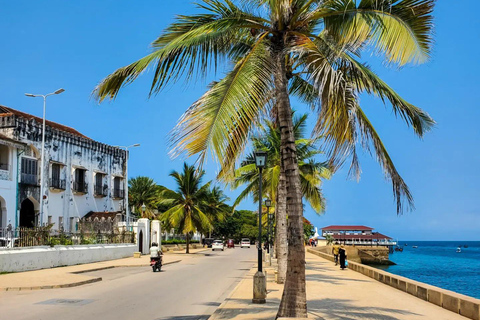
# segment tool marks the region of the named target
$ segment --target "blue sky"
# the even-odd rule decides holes
[[[173,19],[176,14],[186,14],[196,11],[190,0],[124,1],[113,0],[93,1],[2,1],[0,11],[0,104],[41,116],[41,99],[26,98],[23,93],[49,93],[63,86],[65,93],[49,98],[47,105],[47,119],[73,127],[95,140],[114,145],[141,143],[141,147],[131,150],[129,176],[145,175],[168,187],[174,187],[168,174],[173,170],[180,170],[183,160],[168,158],[168,134],[184,110],[200,96],[209,82],[222,76],[222,72],[195,83],[174,85],[148,100],[151,74],[146,74],[122,91],[115,101],[98,105],[91,97],[91,92],[99,81],[113,71],[149,53],[149,45]],[[361,156],[363,174],[359,183],[348,179],[346,166],[322,187],[328,202],[324,216],[316,216],[307,205],[305,216],[318,227],[334,224],[364,224],[395,238],[409,240],[479,240],[480,220],[480,165],[479,138],[480,94],[477,77],[480,72],[478,60],[480,21],[474,10],[464,10],[477,4],[474,0],[452,1],[437,1],[435,12],[435,45],[431,60],[420,66],[407,66],[401,69],[384,67],[376,57],[364,57],[381,77],[407,100],[424,109],[437,121],[437,127],[420,141],[400,120],[395,118],[389,106],[384,107],[378,99],[362,97],[361,103],[383,140],[399,171],[413,192],[416,210],[397,217],[391,187],[377,164],[367,153]],[[211,160],[206,167],[208,179],[214,179],[216,167]],[[240,208],[255,209],[256,205],[250,201],[242,204]],[[225,191],[232,199],[239,192]],[[295,108],[303,112],[303,107],[294,102]]]

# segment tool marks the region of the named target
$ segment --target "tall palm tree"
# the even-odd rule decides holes
[[[205,232],[209,232],[213,231],[213,225],[217,222],[221,222],[225,219],[228,214],[232,212],[232,208],[228,205],[226,203],[229,199],[224,193],[218,186],[214,186],[206,190],[201,206],[202,210],[207,216],[210,222],[210,229],[201,231]]]
[[[139,176],[134,178],[129,179],[129,204],[134,207],[137,214],[143,218],[150,218],[154,217],[154,211],[156,208],[156,204],[158,197],[159,188],[156,184],[153,179],[143,176]],[[146,209],[143,213],[142,207],[145,203]]]
[[[162,214],[160,218],[166,226],[175,228],[186,235],[186,253],[189,253],[189,248],[190,238],[193,233],[198,230],[208,230],[212,228],[209,218],[201,209],[207,191],[209,187],[209,182],[205,185],[201,186],[201,182],[205,171],[197,171],[194,166],[190,166],[184,163],[183,172],[174,171],[169,175],[174,178],[177,184],[177,190],[174,191],[164,187],[161,191],[159,203],[171,207]]]
[[[198,6],[204,13],[179,16],[153,43],[153,52],[141,59],[112,73],[97,86],[94,93],[98,99],[115,98],[122,86],[133,81],[150,66],[155,70],[150,93],[155,94],[167,85],[181,78],[189,80],[196,75],[204,76],[208,70],[226,59],[233,62],[233,67],[222,80],[214,83],[204,95],[188,109],[173,132],[173,154],[199,155],[201,164],[209,150],[222,165],[222,171],[231,170],[246,144],[250,133],[270,112],[274,114],[281,132],[281,170],[288,196],[286,205],[289,213],[288,226],[288,272],[278,316],[306,317],[305,262],[302,229],[303,206],[289,95],[296,95],[312,106],[317,118],[314,135],[324,137],[324,146],[335,165],[340,165],[350,157],[352,174],[358,176],[360,172],[356,150],[357,144],[372,150],[392,185],[398,213],[403,212],[406,201],[407,208],[413,208],[413,199],[407,186],[396,169],[383,143],[361,107],[357,96],[363,92],[373,94],[390,103],[395,113],[412,126],[417,136],[422,136],[434,123],[427,113],[404,100],[366,65],[358,61],[363,50],[382,54],[386,63],[402,65],[427,61],[431,50],[434,0],[200,0]]]
[[[263,184],[265,192],[272,201],[277,222],[276,229],[276,239],[275,243],[278,262],[278,272],[277,283],[284,283],[287,269],[287,230],[286,225],[287,215],[284,197],[278,197],[280,186],[280,174],[281,160],[280,156],[281,140],[279,128],[271,121],[266,121],[264,126],[262,126],[258,135],[252,137],[252,145],[255,150],[265,150],[267,154],[267,164],[263,174]],[[325,201],[320,186],[323,179],[330,179],[331,171],[326,163],[315,161],[314,157],[321,153],[317,148],[315,139],[304,139],[307,114],[294,117],[293,126],[303,196],[309,203],[316,213],[321,214],[325,208]],[[249,154],[235,173],[235,177],[224,177],[231,180],[231,186],[235,189],[243,185],[247,185],[237,198],[234,204],[235,207],[249,195],[253,195],[254,201],[258,201],[258,184],[259,175],[255,163],[253,154]]]

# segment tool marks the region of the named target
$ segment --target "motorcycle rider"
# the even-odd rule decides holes
[[[150,248],[150,252],[151,260],[161,260],[163,254],[161,250],[161,248],[159,248],[157,243],[155,242],[153,242],[151,247]]]

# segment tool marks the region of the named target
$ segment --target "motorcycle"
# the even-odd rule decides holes
[[[157,258],[153,257],[151,257],[150,261],[150,265],[152,268],[153,272],[160,271],[161,271],[162,263],[162,256],[161,256]]]

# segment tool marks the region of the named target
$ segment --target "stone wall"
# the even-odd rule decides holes
[[[17,248],[5,250],[0,250],[0,272],[16,272],[27,271],[64,266],[88,263],[131,257],[136,250],[136,244],[112,244],[108,245],[88,245],[66,246]]]
[[[419,298],[471,319],[480,320],[480,300],[451,291],[440,288],[389,273],[385,271],[361,264],[348,260],[348,268],[363,274],[378,281]],[[308,248],[308,252],[334,262],[334,256]]]

